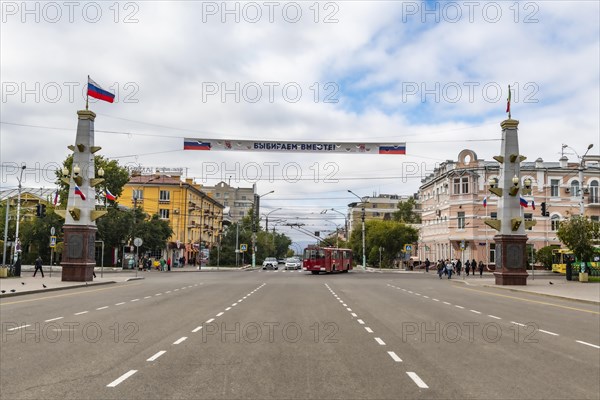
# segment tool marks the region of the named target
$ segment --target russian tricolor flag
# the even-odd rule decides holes
[[[487,207],[487,197],[488,196],[484,197],[483,202],[483,206],[484,208]]]
[[[184,139],[184,150],[211,150],[211,143],[209,142],[204,142],[199,140],[193,139],[186,139],[188,138]]]
[[[114,201],[116,200],[116,196],[115,196],[107,189],[105,189],[105,193],[106,197],[107,200]]]
[[[79,187],[76,184],[75,186],[75,191],[74,189],[75,194],[80,196],[82,200],[86,201],[86,197]]]
[[[406,154],[406,148],[404,144],[400,144],[402,145],[385,145],[379,146],[379,154]]]
[[[113,103],[115,95],[103,89],[94,81],[88,76],[88,86],[87,95],[95,98],[101,100],[111,103]]]
[[[532,200],[531,205],[532,205],[532,209],[535,210],[536,208],[535,209],[535,204],[534,200]]]
[[[528,206],[528,201],[522,197],[520,197],[520,205],[523,207],[527,208]]]

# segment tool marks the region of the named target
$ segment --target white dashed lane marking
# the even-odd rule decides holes
[[[596,345],[586,342],[578,340],[576,340],[576,342],[581,344],[585,345],[598,349],[600,349],[600,346]]]
[[[96,308],[96,310],[102,310],[110,307],[108,306],[104,306],[102,307]]]
[[[361,319],[357,319],[357,322],[360,324],[365,324],[365,322]]]
[[[84,311],[76,313],[73,315],[80,315],[88,313],[90,311]]]
[[[559,334],[552,332],[541,329],[539,329],[540,332],[548,334],[554,336],[559,336]]]
[[[202,326],[199,326],[193,330],[192,329],[192,333],[195,333],[202,329]]]
[[[152,362],[150,361],[154,361],[167,352],[165,351],[159,351],[151,357],[146,360],[147,361]]]
[[[208,320],[204,323],[210,323],[214,321],[214,318],[212,318]]]
[[[481,314],[481,312],[480,311],[472,310],[472,309],[469,311],[477,314]]]
[[[187,339],[187,337],[181,337],[181,338],[174,342],[173,344],[176,345],[181,343]]]
[[[489,315],[488,313],[488,317],[495,319],[501,320],[500,319],[502,318],[493,315]]]
[[[373,339],[375,339],[376,342],[380,345],[385,345],[385,343],[381,338],[377,337]]]
[[[223,315],[224,313],[225,312],[221,312],[219,313],[215,316],[219,317]]]
[[[406,372],[409,377],[416,383],[419,388],[423,388],[425,389],[429,388],[427,384],[414,372]]]
[[[512,321],[509,321],[512,323],[519,326],[525,327],[527,325],[524,325],[524,324]]]
[[[63,317],[58,317],[50,319],[43,321],[45,322],[49,322],[59,320],[65,318]]]
[[[373,330],[369,327],[365,327],[365,330],[370,333],[373,333]]]
[[[138,371],[136,370],[131,370],[129,371],[118,378],[112,382],[107,385],[107,387],[115,387],[133,375]]]
[[[125,304],[125,302],[119,302],[121,303],[116,303],[115,306],[117,306]]]
[[[397,356],[395,352],[391,351],[388,351],[388,353],[392,359],[396,362],[402,362],[402,359],[398,356]]]
[[[22,325],[20,326],[7,329],[7,331],[12,331],[21,329],[31,326],[30,324],[25,324],[27,325]]]

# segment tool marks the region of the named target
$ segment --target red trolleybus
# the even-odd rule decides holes
[[[319,274],[319,272],[347,272],[352,269],[352,250],[344,248],[323,247],[315,246],[309,246],[304,250],[303,263],[303,271],[309,271],[313,274]]]

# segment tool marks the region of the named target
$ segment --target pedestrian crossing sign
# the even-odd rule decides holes
[[[51,236],[50,239],[50,247],[52,248],[56,247],[56,236]]]
[[[247,244],[240,244],[240,251],[242,252],[246,252],[247,250]]]

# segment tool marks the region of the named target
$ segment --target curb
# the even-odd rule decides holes
[[[105,282],[101,282],[89,284],[77,285],[69,286],[54,288],[48,288],[39,290],[31,291],[23,291],[11,293],[0,294],[0,298],[14,297],[24,295],[41,293],[57,291],[71,289],[86,287],[97,286],[118,283],[115,281],[109,281]]]

